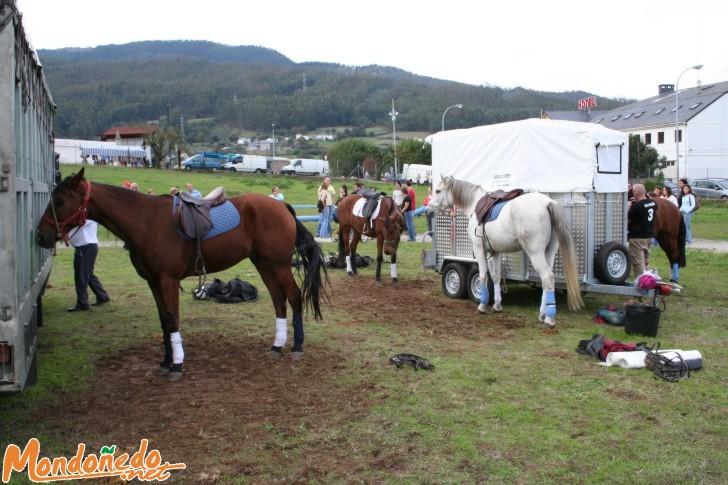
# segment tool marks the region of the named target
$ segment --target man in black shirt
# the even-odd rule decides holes
[[[655,214],[658,209],[657,203],[653,200],[647,198],[645,186],[641,184],[634,184],[633,191],[635,200],[632,204],[628,212],[628,239],[629,249],[635,280],[644,272],[649,262],[652,240],[654,236],[653,226]]]

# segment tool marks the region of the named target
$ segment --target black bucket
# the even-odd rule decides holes
[[[658,331],[661,310],[655,306],[647,305],[631,304],[625,306],[625,330],[627,334],[632,335],[634,334],[655,337]]]

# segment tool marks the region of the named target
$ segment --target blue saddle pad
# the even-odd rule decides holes
[[[240,222],[240,215],[238,211],[230,201],[226,201],[221,205],[212,208],[210,213],[212,224],[211,231],[202,239],[205,240],[220,235],[237,227]],[[177,232],[185,239],[191,239],[185,234],[175,225]],[[173,210],[179,205],[179,197],[174,197]]]
[[[486,222],[490,222],[496,220],[498,217],[502,209],[509,201],[505,201],[503,202],[499,202],[494,205],[493,206],[491,211],[486,221]]]

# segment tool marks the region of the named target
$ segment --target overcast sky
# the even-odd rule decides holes
[[[504,88],[516,87],[555,92],[581,90],[608,97],[640,99],[656,95],[658,83],[674,84],[685,69],[697,64],[705,64],[701,72],[687,71],[680,80],[680,88],[728,80],[728,1],[722,0],[553,0],[549,1],[417,0],[369,0],[358,2],[323,0],[244,2],[232,0],[126,0],[115,2],[100,0],[16,0],[31,41],[36,49],[94,46],[148,40],[205,40],[230,45],[254,45],[274,49],[295,62],[318,61],[357,66],[376,64],[396,67],[417,74],[478,85],[487,84]]]

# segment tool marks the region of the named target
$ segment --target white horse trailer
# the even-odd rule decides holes
[[[628,135],[597,124],[537,119],[519,121],[436,133],[426,139],[432,146],[433,187],[437,187],[442,177],[449,176],[481,185],[487,191],[521,189],[527,192],[542,192],[559,202],[567,213],[577,253],[581,291],[626,295],[643,296],[652,294],[625,282],[629,274],[631,265],[627,244]],[[469,215],[455,209],[451,214],[438,214],[433,225],[433,247],[425,256],[425,266],[441,273],[443,292],[452,298],[469,297],[477,302],[481,298],[477,263],[467,229]],[[502,255],[502,277],[507,280],[525,282],[540,286],[540,277],[531,265],[524,251]],[[566,284],[559,250],[554,266],[556,287],[564,289]]]
[[[52,251],[40,248],[35,242],[36,227],[49,201],[56,174],[52,135],[52,123],[55,106],[46,84],[36,53],[27,40],[15,2],[5,2],[0,12],[0,269],[0,379],[0,392],[20,392],[26,386],[34,383],[37,375],[36,354],[38,341],[37,328],[42,325],[42,295],[52,267]]]

